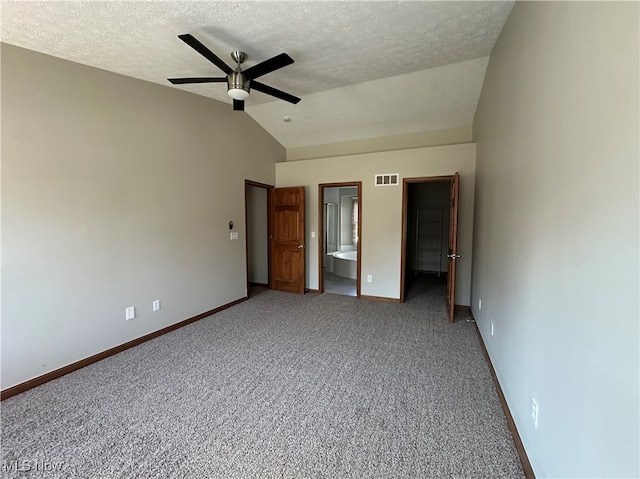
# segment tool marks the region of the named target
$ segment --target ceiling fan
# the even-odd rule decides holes
[[[227,82],[228,94],[233,100],[233,110],[244,111],[244,100],[249,97],[251,88],[294,104],[298,103],[301,99],[285,92],[256,81],[255,79],[295,62],[286,52],[280,54],[253,66],[243,71],[240,66],[247,58],[246,53],[239,51],[232,52],[231,56],[236,64],[235,70],[228,65],[189,33],[177,36],[183,41],[222,70],[228,76],[224,77],[171,78],[167,80],[174,84],[203,83],[218,83]]]

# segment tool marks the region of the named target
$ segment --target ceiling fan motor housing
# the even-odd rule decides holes
[[[237,63],[236,70],[227,75],[228,89],[228,94],[233,98],[239,100],[244,100],[249,96],[250,88],[250,80],[242,73],[240,65],[246,60],[247,56],[245,52],[239,51],[233,51],[231,54],[232,59]]]
[[[250,86],[250,80],[240,71],[234,71],[227,76],[228,87],[228,91],[229,95],[238,100],[242,100],[249,96]],[[242,94],[242,91],[246,92],[246,95]],[[241,95],[245,98],[240,98]]]

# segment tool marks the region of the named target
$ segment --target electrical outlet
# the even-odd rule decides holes
[[[152,304],[153,310],[154,312],[160,310],[161,308],[160,300],[154,300]]]
[[[127,307],[125,311],[125,314],[126,320],[131,320],[135,318],[135,307]]]
[[[367,275],[367,282],[370,283],[373,281],[372,276],[373,275]]]
[[[481,310],[482,308],[482,301],[480,298],[478,301],[478,309]]]
[[[535,398],[532,397],[532,402],[531,413],[532,421],[536,429],[538,426],[539,407],[535,399]]]
[[[494,323],[495,322],[491,321],[491,324],[490,333],[492,337],[494,334]]]

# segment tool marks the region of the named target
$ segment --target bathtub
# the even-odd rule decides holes
[[[342,252],[333,253],[333,273],[339,276],[352,279],[357,279],[357,251],[346,251]]]

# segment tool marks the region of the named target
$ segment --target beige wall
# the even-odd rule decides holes
[[[244,212],[244,179],[274,184],[274,163],[285,159],[285,150],[247,115],[231,111],[231,106],[173,89],[87,67],[2,44],[2,388],[6,388],[234,300],[246,296]],[[228,220],[234,220],[240,240],[229,241]],[[125,307],[136,306],[137,319],[125,322]],[[151,307],[154,299],[162,300],[162,309],[154,314]]]
[[[306,186],[307,248],[306,252],[307,278],[307,288],[318,289],[318,236],[311,238],[311,231],[318,232],[318,183],[362,181],[362,273],[361,294],[366,295],[399,299],[400,291],[402,204],[402,185],[395,187],[374,187],[374,177],[375,173],[399,173],[401,178],[453,175],[457,170],[461,174],[459,228],[459,251],[462,257],[459,261],[457,281],[458,295],[456,303],[469,306],[472,252],[473,212],[475,172],[475,144],[469,144],[412,149],[281,163],[276,164],[276,183],[277,187]],[[373,283],[366,283],[366,275],[373,275]]]
[[[537,477],[608,478],[639,477],[639,240],[639,3],[582,2],[517,2],[491,55],[474,124],[477,147],[476,206],[472,303],[475,316]],[[540,406],[537,429],[531,419],[532,396]]]

